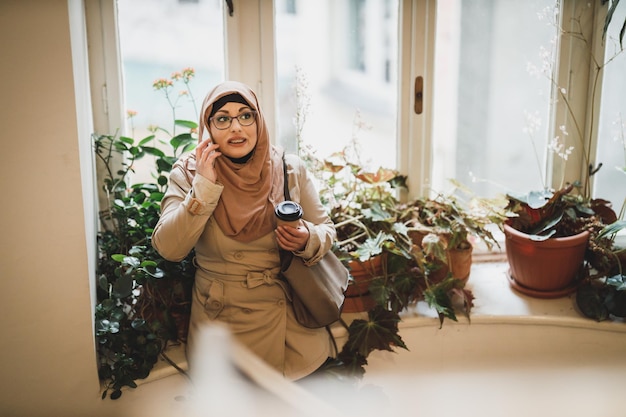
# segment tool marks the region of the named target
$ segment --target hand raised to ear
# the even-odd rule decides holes
[[[216,158],[222,155],[218,150],[219,146],[220,145],[212,143],[211,139],[208,138],[201,141],[195,149],[196,161],[196,172],[214,183],[216,182],[216,173],[214,167]]]

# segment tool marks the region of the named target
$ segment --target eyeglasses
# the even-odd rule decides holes
[[[212,121],[215,127],[220,130],[224,130],[230,128],[232,124],[233,119],[237,119],[241,126],[250,126],[255,122],[256,118],[256,111],[249,111],[234,117],[224,115],[220,115],[215,117],[210,118],[209,120]]]

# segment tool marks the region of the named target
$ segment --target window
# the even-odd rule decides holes
[[[159,121],[171,119],[171,110],[165,100],[154,99],[157,95],[152,86],[153,81],[162,78],[168,78],[175,72],[187,67],[195,68],[196,76],[191,84],[193,98],[200,103],[209,89],[224,78],[224,46],[222,8],[223,1],[215,0],[181,1],[175,0],[118,0],[118,20],[120,45],[124,83],[124,99],[125,109],[139,111],[134,118],[135,129],[142,129]],[[197,117],[193,112],[193,107],[181,106],[178,117],[196,121]]]
[[[560,21],[569,24],[577,17],[589,30],[594,14],[605,12],[606,6],[563,0],[499,1],[424,0],[400,1],[394,0],[253,0],[236,5],[234,16],[228,16],[221,0],[200,0],[196,2],[119,0],[119,29],[124,72],[125,108],[140,110],[134,126],[151,124],[159,117],[169,117],[169,109],[157,109],[151,82],[189,65],[197,70],[195,100],[200,100],[208,89],[222,79],[239,79],[257,89],[276,142],[289,150],[295,150],[297,136],[315,147],[321,157],[343,148],[353,136],[358,136],[364,159],[378,165],[398,168],[408,175],[413,194],[447,190],[447,178],[456,178],[482,196],[509,190],[525,190],[553,184],[560,168],[546,151],[548,141],[558,135],[563,103],[555,98],[548,79],[534,76],[527,67],[541,67],[545,50],[560,63],[554,74],[577,74],[590,63],[582,56],[567,56],[568,47],[553,41],[555,28],[537,16],[557,6]],[[599,107],[597,160],[604,164],[596,176],[595,193],[620,205],[624,198],[624,174],[615,167],[624,167],[623,129],[614,123],[624,122],[624,55],[607,66],[603,81],[606,87]],[[305,85],[309,100],[305,121],[300,127],[293,124],[299,105],[295,95],[297,85]],[[424,113],[417,115],[413,110],[415,77],[424,78]],[[589,84],[578,77],[568,83],[570,95],[585,104]],[[568,180],[578,179],[584,165],[581,157],[568,160]],[[620,26],[614,23],[606,45],[609,54]],[[579,119],[584,120],[592,110],[583,106],[577,110]],[[616,15],[614,20],[620,23],[624,15]],[[109,100],[119,100],[111,93]]]
[[[389,0],[344,0],[338,1],[300,0],[296,13],[281,13],[282,8],[276,8],[276,55],[278,84],[279,144],[290,150],[296,150],[296,137],[316,149],[318,156],[324,157],[341,150],[356,136],[359,142],[363,162],[396,168],[396,134],[398,2]]]
[[[457,0],[439,0],[437,14],[433,142],[433,190],[440,192],[451,188],[446,179],[455,178],[478,194],[491,197],[511,190],[521,192],[541,188],[543,181],[551,97],[549,80],[527,70],[542,66],[541,59],[551,59],[553,55],[550,46],[556,32],[554,27],[539,19],[537,15],[555,7],[554,0],[531,1],[527,2],[479,0],[468,2]],[[541,51],[547,51],[550,55],[541,57]]]
[[[202,101],[206,93],[217,83],[224,79],[224,48],[222,0],[118,0],[118,22],[123,78],[124,111],[136,113],[128,124],[127,129],[132,129],[133,138],[142,138],[151,135],[150,127],[156,125],[170,130],[174,118],[197,122]],[[185,68],[194,68],[195,75],[188,84],[180,80],[172,81],[172,75],[177,72],[181,73]],[[152,84],[160,78],[175,82],[165,98],[164,91],[156,91]],[[150,171],[141,169],[142,164],[151,164],[150,158],[140,161],[134,178],[138,181],[149,179]],[[153,145],[158,146],[158,141]]]

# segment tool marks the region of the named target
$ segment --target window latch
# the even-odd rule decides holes
[[[423,76],[419,76],[415,78],[414,95],[414,110],[416,114],[422,114],[423,108]]]

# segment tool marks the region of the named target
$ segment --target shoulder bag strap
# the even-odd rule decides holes
[[[291,200],[290,196],[288,182],[287,165],[285,159],[285,154],[283,153],[282,161],[283,163],[284,184],[284,195],[285,201]]]

